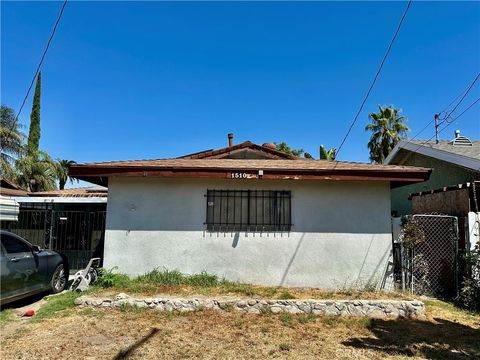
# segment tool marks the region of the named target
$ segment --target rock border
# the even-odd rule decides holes
[[[112,298],[106,298],[90,296],[82,296],[74,300],[76,306],[83,306],[113,308],[119,308],[125,306],[133,306],[141,308],[149,308],[161,311],[175,311],[184,312],[199,311],[207,309],[228,311],[233,310],[256,314],[269,312],[274,313],[309,314],[328,316],[339,316],[364,317],[382,319],[387,318],[394,319],[399,318],[416,319],[425,317],[425,307],[422,301],[386,300],[317,300],[313,299],[303,300],[252,299],[179,298],[168,297],[142,298],[135,298],[122,293]]]

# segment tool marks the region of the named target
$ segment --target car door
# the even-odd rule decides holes
[[[38,262],[33,253],[30,245],[21,239],[11,234],[2,234],[1,238],[2,250],[2,273],[1,277],[2,281],[2,298],[12,297],[40,290],[44,286],[40,280],[38,270]]]

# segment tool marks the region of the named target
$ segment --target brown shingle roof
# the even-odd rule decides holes
[[[99,197],[108,197],[107,189],[100,188],[96,187],[81,187],[77,188],[73,188],[61,190],[46,191],[40,192],[35,192],[29,193],[29,196],[34,197],[80,197],[84,198]]]
[[[403,172],[413,172],[421,170],[427,171],[430,169],[416,167],[392,165],[374,164],[320,160],[300,159],[290,160],[250,159],[188,159],[178,158],[176,159],[138,160],[117,161],[77,164],[70,166],[72,170],[88,167],[89,168],[134,168],[157,169],[216,169],[239,170],[280,170],[291,171],[300,170],[305,171],[340,170],[384,171]]]
[[[190,159],[220,158],[227,155],[235,152],[242,149],[252,149],[263,153],[273,159],[302,159],[298,157],[284,152],[276,150],[266,146],[256,144],[250,141],[246,141],[239,144],[219,149],[214,150],[212,149],[200,152],[179,157],[179,158]]]
[[[11,181],[4,178],[4,177],[0,176],[0,195],[9,196],[27,196],[28,192],[20,187],[20,186],[16,184]]]
[[[9,196],[28,196],[28,192],[24,190],[20,189],[12,189],[8,188],[0,187],[0,195]]]
[[[235,173],[240,173],[248,178],[260,178],[266,180],[369,180],[391,181],[393,186],[397,186],[401,183],[410,183],[424,181],[429,178],[430,169],[416,167],[389,165],[302,159],[291,160],[249,159],[207,159],[169,159],[102,162],[98,163],[76,164],[70,167],[69,174],[79,179],[106,186],[110,176],[154,177],[213,178],[232,178]],[[263,170],[263,175],[259,175],[259,170]]]

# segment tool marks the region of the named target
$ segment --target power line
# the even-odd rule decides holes
[[[473,86],[478,80],[480,76],[480,72],[462,93],[461,93],[440,112],[440,113],[444,112],[456,101],[461,97],[460,101],[456,104],[454,108],[448,113],[446,117],[442,119],[442,122],[437,125],[441,125],[446,119],[451,116],[451,115],[457,108],[465,98],[466,96],[470,91]],[[409,144],[412,141],[430,126],[435,120],[435,118],[431,120],[424,126],[424,127],[405,143],[405,145]],[[474,103],[464,110],[460,115],[456,117],[453,121],[460,116],[476,103],[475,101]]]
[[[393,37],[381,62],[379,67],[369,88],[364,99],[361,104],[352,122],[336,153],[337,158],[341,149],[349,135],[357,120],[372,90],[383,67],[395,41],[400,30],[404,20],[408,12],[412,2],[412,0],[409,0],[406,8],[401,18]]]
[[[478,98],[466,108],[463,110],[461,114],[460,114],[451,120],[453,121],[447,122],[447,124],[437,133],[441,133],[442,132],[451,125],[458,119],[463,115],[476,104],[480,101],[480,98]],[[435,135],[421,143],[412,153],[416,152],[428,142],[432,140],[435,136]]]
[[[451,117],[452,113],[454,113],[454,112],[463,101],[472,88],[478,80],[480,78],[480,74],[479,72],[473,81],[468,87],[459,101],[452,110],[448,113],[446,117],[442,119],[442,123],[446,121],[448,122],[448,118]]]
[[[453,103],[455,103],[470,87],[470,85],[461,93],[445,107],[439,114],[444,113],[448,112],[447,111]],[[476,81],[475,79],[474,82]]]
[[[58,16],[52,31],[40,60],[36,70],[26,94],[24,98],[17,114],[10,130],[13,131],[16,126],[16,124],[21,113],[35,81],[37,77],[50,46],[52,40],[56,32],[56,30],[61,19],[66,5],[68,0],[64,0]]]
[[[451,124],[455,121],[471,108],[478,102],[480,101],[480,98],[477,98],[475,101],[462,111],[462,113],[461,113],[450,121],[447,126]]]

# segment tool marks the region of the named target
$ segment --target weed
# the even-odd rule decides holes
[[[98,318],[102,318],[105,316],[105,312],[97,310],[97,309],[89,307],[88,307],[80,310],[79,313],[81,316]]]
[[[279,344],[279,349],[282,351],[289,351],[290,349],[290,345],[287,343],[283,343]]]
[[[273,314],[271,308],[269,306],[265,306],[260,309],[262,315],[264,315],[268,317],[269,317]]]
[[[209,274],[205,272],[201,272],[200,274],[195,274],[187,277],[187,283],[192,286],[199,287],[213,287],[218,285],[219,283],[218,277],[215,275]]]
[[[149,308],[145,307],[139,306],[135,304],[131,305],[131,304],[122,303],[124,304],[121,304],[120,309],[121,312],[130,313],[136,314],[141,313],[147,310]]]
[[[252,286],[245,284],[223,280],[220,284],[220,288],[221,292],[228,293],[238,293],[243,294],[247,296],[251,296],[255,295],[255,291],[254,291]]]
[[[71,291],[67,291],[60,294],[52,296],[45,297],[46,302],[37,312],[35,317],[31,319],[34,321],[41,321],[53,315],[57,316],[67,315],[67,310],[71,310],[75,306],[74,301],[76,298],[82,295],[81,293]]]
[[[278,292],[278,288],[272,287],[265,287],[264,289],[263,287],[262,295],[267,298],[273,298],[276,294]]]
[[[233,321],[233,325],[237,328],[242,328],[242,327],[244,323],[245,322],[241,319],[238,318]]]
[[[0,311],[0,325],[2,325],[12,319],[12,314],[13,316],[14,310],[12,309],[5,309]]]
[[[130,278],[126,274],[116,273],[117,267],[113,267],[112,269],[108,270],[104,268],[99,268],[99,275],[100,275],[96,281],[96,285],[106,288],[117,287],[122,288],[126,288],[131,282]]]
[[[294,319],[291,313],[283,313],[280,315],[280,319],[284,326],[286,326],[292,328],[294,327]]]
[[[279,295],[279,299],[284,300],[295,299],[296,297],[287,290],[285,290]]]
[[[228,303],[224,305],[223,310],[227,311],[228,312],[232,312],[234,308],[234,305],[230,303]]]
[[[353,329],[361,329],[372,328],[374,321],[373,319],[369,318],[344,317],[337,316],[324,316],[320,317],[322,323],[329,327],[335,327],[342,324],[348,328]]]
[[[306,314],[301,314],[298,316],[298,320],[300,322],[298,323],[305,324],[309,322],[313,322],[316,320],[316,316],[314,314],[310,313]]]

